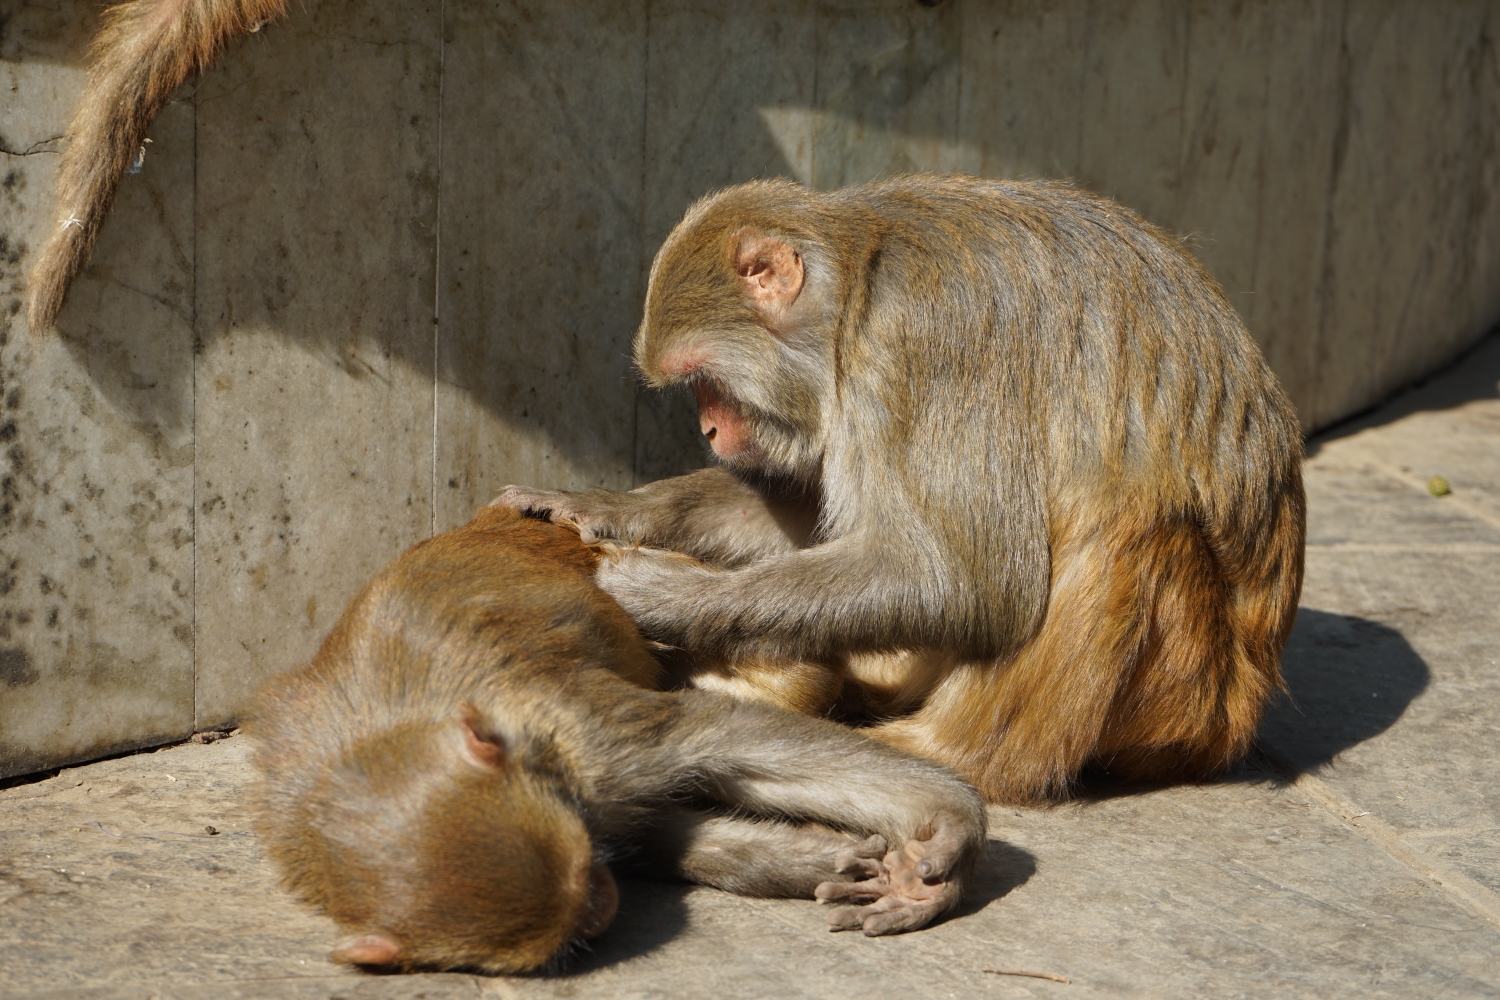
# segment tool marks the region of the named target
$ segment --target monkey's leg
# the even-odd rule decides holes
[[[585,534],[674,550],[723,567],[737,566],[765,556],[792,551],[809,543],[817,518],[815,498],[799,493],[780,494],[759,490],[723,468],[712,468],[653,483],[628,492],[593,490],[578,492],[548,491],[508,485],[493,503],[578,524]]]
[[[1239,572],[1219,558],[1194,523],[1153,535],[1150,546],[1139,546],[1141,586],[1150,614],[1137,666],[1119,691],[1100,738],[1096,762],[1113,773],[1127,777],[1202,780],[1223,769],[1249,749],[1266,700],[1280,686],[1279,655],[1294,616],[1300,588],[1303,531],[1300,510],[1283,509],[1256,543],[1259,558],[1249,562],[1261,572]],[[1289,496],[1286,507],[1301,505]]]
[[[911,841],[901,850],[889,852],[885,838],[876,834],[863,840],[815,825],[795,825],[777,821],[718,816],[681,810],[669,815],[657,828],[660,848],[671,852],[663,869],[685,879],[742,895],[764,897],[815,897],[822,903],[852,903],[833,910],[828,917],[831,931],[861,929],[871,936],[920,928],[948,908],[945,883],[927,881],[919,874],[923,853],[921,842]]]
[[[1075,516],[1054,533],[1051,590],[1047,613],[1038,634],[1006,661],[959,663],[937,684],[920,710],[870,730],[871,735],[909,752],[943,762],[974,783],[988,801],[1022,803],[1064,796],[1078,772],[1093,755],[1123,675],[1133,668],[1140,641],[1140,599],[1135,587],[1120,576],[1128,529],[1096,517],[1090,524]]]
[[[682,693],[681,765],[697,776],[702,793],[729,806],[757,815],[815,822],[865,835],[879,834],[888,844],[903,845],[877,860],[849,858],[848,864],[871,876],[872,887],[855,901],[877,899],[877,905],[860,908],[857,915],[838,914],[838,927],[862,926],[867,934],[891,933],[923,926],[958,903],[965,878],[984,843],[985,815],[975,791],[943,767],[905,755],[831,722],[776,711],[765,706],[689,691]],[[843,898],[834,890],[818,889],[820,898]]]
[[[693,809],[674,808],[663,813],[651,826],[639,858],[649,870],[742,895],[757,897],[811,898],[822,883],[848,880],[865,873],[862,868],[849,864],[850,858],[878,858],[887,853],[884,837],[861,838],[816,824],[794,824],[776,820],[717,815]]]
[[[1008,662],[964,664],[945,676],[919,711],[871,730],[871,735],[910,752],[944,762],[972,781],[989,801],[1028,802],[1063,796],[1081,769],[1093,759],[1127,775],[1204,777],[1225,765],[1247,747],[1264,701],[1277,682],[1276,659],[1286,608],[1246,604],[1191,519],[1170,522],[1127,516],[1075,526],[1056,540],[1050,607],[1040,632]],[[1258,631],[1237,618],[1263,623]]]

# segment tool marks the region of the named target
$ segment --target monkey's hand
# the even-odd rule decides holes
[[[584,541],[590,542],[600,537],[614,537],[612,519],[585,493],[543,490],[511,485],[504,488],[489,506],[510,507],[530,516],[539,517],[578,531]]]
[[[685,554],[662,549],[631,547],[606,552],[594,577],[599,586],[616,599],[647,637],[681,646],[686,638],[684,613],[694,594],[710,581],[723,575]]]
[[[861,880],[826,882],[818,886],[814,894],[821,903],[855,903],[838,909],[829,915],[830,931],[861,929],[867,937],[897,933],[922,928],[957,905],[962,894],[962,875],[972,861],[973,845],[957,828],[939,818],[917,832],[917,836],[899,849],[880,855],[860,848],[875,847],[884,850],[884,838],[873,837],[836,861],[836,871]]]

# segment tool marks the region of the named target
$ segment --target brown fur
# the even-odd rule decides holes
[[[984,815],[974,791],[942,767],[910,757],[833,724],[697,692],[656,692],[659,667],[623,610],[591,581],[599,556],[566,529],[489,507],[465,527],[419,544],[394,561],[355,597],[310,664],[271,680],[260,695],[250,729],[257,743],[257,826],[288,887],[333,917],[348,936],[333,957],[356,964],[519,971],[551,963],[575,940],[602,931],[613,914],[615,890],[606,862],[650,841],[659,869],[741,893],[813,896],[866,903],[835,913],[835,923],[884,934],[921,926],[953,906],[984,837]],[[916,893],[898,877],[913,870],[912,853],[931,862],[930,885]],[[855,897],[842,883],[870,874]],[[886,842],[907,845],[887,858]]]
[[[29,278],[29,327],[36,333],[55,323],[70,283],[88,260],[121,178],[140,153],[149,125],[174,92],[192,74],[204,71],[228,42],[284,15],[287,0],[131,0],[108,9],[92,49],[93,67],[68,134],[70,140],[62,156],[56,195],[58,224],[32,268]]]
[[[1304,523],[1300,431],[1290,405],[1221,290],[1183,247],[1121,206],[1063,184],[917,177],[819,194],[782,181],[732,187],[695,205],[657,253],[635,351],[650,382],[698,384],[701,424],[727,467],[621,494],[562,494],[511,487],[501,501],[570,518],[594,534],[689,553],[713,565],[687,566],[643,549],[604,563],[598,578],[651,637],[697,654],[713,676],[755,663],[740,686],[777,701],[776,688],[752,680],[768,661],[822,664],[878,719],[873,735],[956,768],[996,802],[1061,796],[1089,762],[1135,776],[1203,778],[1245,752],[1279,676],[1278,660],[1300,593]],[[770,511],[803,503],[817,528],[798,539]],[[789,707],[828,706],[826,677],[778,702]],[[714,524],[733,529],[735,562],[722,561]]]

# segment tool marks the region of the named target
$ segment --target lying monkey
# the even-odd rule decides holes
[[[260,777],[257,826],[288,887],[332,916],[347,935],[332,957],[355,965],[518,972],[544,966],[610,925],[618,895],[607,861],[639,847],[681,877],[746,895],[803,896],[849,904],[830,915],[830,926],[878,935],[920,928],[954,906],[985,838],[985,815],[977,793],[950,772],[829,722],[699,691],[656,692],[659,666],[623,611],[591,581],[599,556],[568,530],[492,506],[466,526],[414,546],[380,573],[351,603],[310,664],[271,679],[259,697],[251,727]]]

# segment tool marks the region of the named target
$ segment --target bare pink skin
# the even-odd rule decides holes
[[[690,349],[682,352],[675,352],[662,358],[658,366],[662,374],[670,377],[686,379],[690,377],[708,363],[708,357],[702,350]]]
[[[956,906],[963,890],[957,870],[965,853],[964,837],[940,816],[899,849],[888,851],[885,838],[873,835],[836,861],[836,871],[863,878],[850,882],[827,882],[818,886],[814,895],[821,903],[852,904],[838,908],[829,917],[830,931],[861,929],[868,937],[922,928]]]
[[[749,429],[732,401],[723,397],[712,383],[704,381],[694,382],[694,389],[697,400],[701,429],[716,454],[721,458],[729,459],[744,452],[751,444]]]

